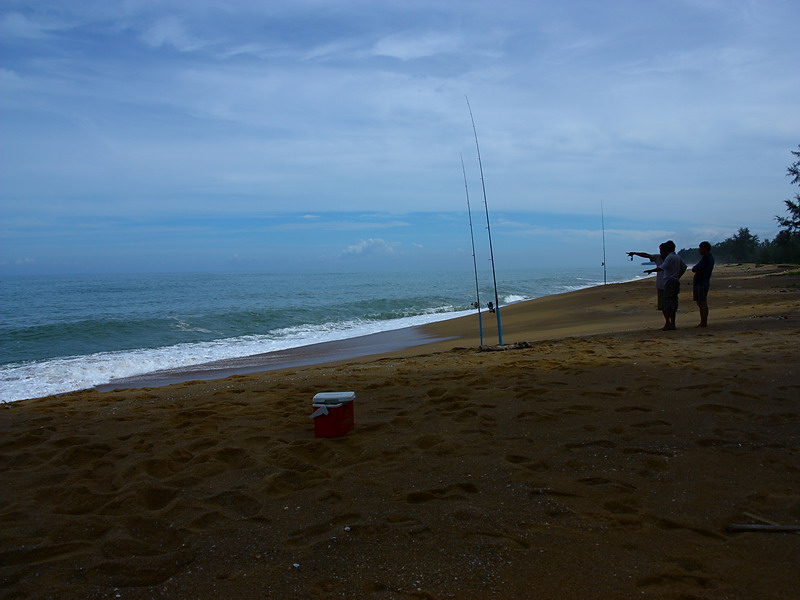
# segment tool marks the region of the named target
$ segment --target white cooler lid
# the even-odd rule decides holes
[[[317,393],[313,398],[313,404],[337,404],[352,401],[355,399],[355,392],[349,391],[345,392],[327,392]]]

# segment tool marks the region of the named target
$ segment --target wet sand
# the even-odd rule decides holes
[[[157,387],[83,392],[0,405],[2,488],[0,492],[0,582],[3,598],[461,598],[465,599],[592,598],[794,598],[800,586],[798,533],[730,532],[731,523],[800,525],[800,276],[796,269],[744,266],[717,269],[710,299],[710,328],[694,328],[698,314],[684,285],[678,331],[662,332],[652,280],[595,288],[515,305],[502,310],[504,341],[515,349],[479,352],[475,317],[425,326],[432,343],[328,363]],[[310,413],[313,394],[333,390],[355,390],[355,429],[340,439],[315,438]],[[485,341],[494,344],[494,324],[485,320]]]
[[[108,391],[121,388],[141,387],[154,387],[196,380],[212,380],[237,375],[269,371],[309,365],[319,365],[327,363],[378,355],[450,339],[438,337],[420,328],[414,327],[383,332],[336,341],[316,344],[244,357],[217,361],[181,368],[165,370],[115,380],[95,387],[100,391]]]

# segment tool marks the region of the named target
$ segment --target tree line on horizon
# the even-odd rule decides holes
[[[776,216],[775,219],[782,228],[772,240],[761,240],[746,227],[739,228],[737,233],[718,243],[712,243],[711,251],[717,262],[794,263],[800,263],[800,194],[795,194],[795,200],[784,200],[788,213],[787,217]],[[790,151],[797,159],[788,167],[786,176],[791,177],[791,185],[800,185],[800,151]],[[686,263],[696,263],[700,257],[699,250],[695,248],[683,248],[678,253]]]

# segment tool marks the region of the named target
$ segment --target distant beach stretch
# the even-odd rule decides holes
[[[800,525],[800,267],[717,265],[709,298],[713,316],[707,328],[682,327],[698,310],[687,296],[676,331],[661,331],[650,279],[597,286],[512,304],[502,309],[505,349],[493,348],[497,332],[493,317],[484,320],[485,351],[480,351],[475,314],[417,325],[355,350],[345,341],[311,351],[310,364],[261,371],[271,355],[250,358],[247,374],[154,386],[76,392],[0,404],[0,582],[4,597],[77,599],[407,598],[528,600],[532,598],[794,598],[800,586],[795,526]],[[341,438],[315,438],[310,400],[319,391],[355,391],[355,428]]]

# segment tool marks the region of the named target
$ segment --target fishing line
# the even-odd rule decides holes
[[[481,308],[477,264],[472,220],[470,202],[466,173],[464,164],[463,155],[460,154],[462,169],[464,180],[468,211],[470,233],[472,248],[472,253],[475,279],[476,295],[476,299],[475,308],[476,306],[479,325],[479,331],[480,345],[483,346],[483,334]]]
[[[487,199],[484,176],[476,128],[474,119],[470,104],[467,96],[465,96],[472,124],[475,140],[481,178],[486,218],[492,273],[494,289],[495,305],[494,310],[496,314],[498,333],[498,345],[503,346],[502,335],[502,330],[500,312],[500,306],[498,293],[492,240]]]
[[[603,259],[604,283],[605,286],[607,283],[606,254],[605,230],[604,223],[604,212],[603,203],[601,199],[601,217],[602,237]]]

